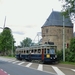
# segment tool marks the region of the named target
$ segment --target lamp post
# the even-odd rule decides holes
[[[11,54],[12,52],[12,58],[14,54],[14,43],[17,42],[13,40],[13,37],[12,40],[12,49]]]
[[[12,40],[12,58],[13,56],[13,38]]]

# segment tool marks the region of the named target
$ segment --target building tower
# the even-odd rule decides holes
[[[53,11],[52,12],[42,27],[41,26],[42,32],[42,44],[46,43],[47,42],[53,42],[54,44],[55,45],[56,45],[58,50],[64,49],[63,48],[63,14],[62,16],[61,12]],[[70,40],[73,36],[73,25],[69,17],[67,18],[65,17],[64,21],[65,27],[64,31],[65,29],[65,45],[70,43]]]

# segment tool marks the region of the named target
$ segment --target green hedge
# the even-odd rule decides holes
[[[65,49],[65,61],[71,62],[75,62],[75,53],[71,51],[69,50],[71,49]],[[59,63],[61,61],[63,61],[63,50],[59,50],[61,51],[57,51],[57,55]]]

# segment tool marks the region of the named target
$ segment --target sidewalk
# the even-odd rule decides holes
[[[59,63],[55,65],[61,67],[70,68],[75,69],[75,65],[67,64],[63,64]]]

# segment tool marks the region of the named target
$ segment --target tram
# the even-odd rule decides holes
[[[38,60],[44,62],[42,63],[49,62],[47,63],[52,62],[53,62],[57,61],[57,57],[56,52],[57,46],[53,45],[46,44],[42,45],[38,45],[27,47],[21,48],[17,48],[15,53],[16,55],[16,59],[20,60],[24,60],[23,59],[27,61]]]

